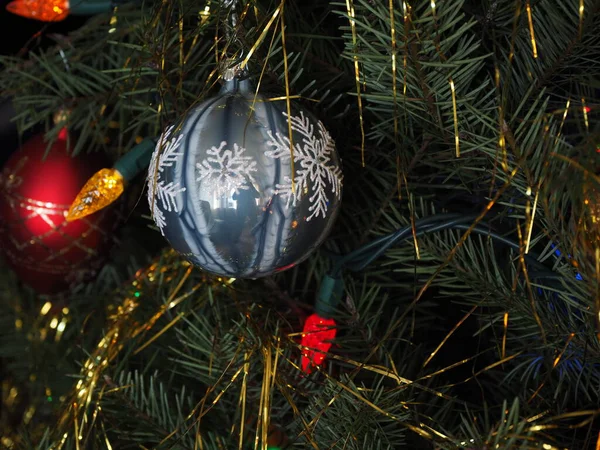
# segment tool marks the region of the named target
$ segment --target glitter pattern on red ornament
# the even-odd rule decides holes
[[[311,373],[314,366],[318,366],[322,364],[328,351],[332,345],[331,341],[335,338],[337,332],[335,320],[324,318],[316,314],[312,314],[306,320],[302,334],[301,344],[303,348],[302,352],[301,363],[302,370],[306,373]]]
[[[0,243],[2,252],[20,280],[42,294],[53,294],[67,289],[71,283],[77,283],[90,276],[99,267],[117,221],[115,210],[110,208],[78,221],[66,223],[65,216],[72,201],[90,176],[107,163],[98,155],[71,157],[68,153],[65,131],[46,154],[47,146],[42,134],[27,141],[19,151],[15,152],[7,162],[0,173]]]

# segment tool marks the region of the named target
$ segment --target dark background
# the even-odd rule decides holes
[[[0,4],[0,55],[25,55],[32,49],[38,49],[46,48],[54,42],[49,36],[56,34],[66,35],[71,30],[75,30],[85,22],[86,18],[78,17],[69,17],[64,21],[50,24],[21,17],[7,12],[5,8],[8,0],[2,0]],[[6,92],[0,92],[0,168],[10,155],[19,146],[19,141],[15,126],[10,120],[14,113],[12,106]],[[27,138],[31,133],[28,133],[23,137]]]
[[[5,7],[9,0],[2,0],[0,3],[0,51],[2,55],[15,54],[21,50],[25,50],[41,45],[45,46],[52,42],[46,35],[54,33],[66,34],[82,25],[86,19],[81,17],[69,17],[64,21],[56,23],[47,23],[33,20],[18,16],[7,12]]]

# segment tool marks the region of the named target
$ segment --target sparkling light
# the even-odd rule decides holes
[[[57,329],[59,332],[63,332],[65,330],[66,326],[66,323],[63,319],[58,325]]]
[[[46,302],[42,307],[40,312],[42,316],[43,315],[46,315],[50,310],[52,306],[52,303],[50,302]]]
[[[203,8],[205,9],[199,12],[200,16],[201,24],[203,24],[209,19],[210,15],[210,7],[211,6],[207,5]]]
[[[582,108],[585,126],[586,126],[586,130],[589,131],[589,120],[588,115],[591,111],[591,109],[590,107],[585,105],[585,98],[582,97]]]

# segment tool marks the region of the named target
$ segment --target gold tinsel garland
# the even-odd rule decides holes
[[[101,409],[100,404],[104,389],[97,389],[105,371],[120,353],[128,342],[149,332],[165,313],[189,298],[191,294],[208,283],[216,286],[231,283],[233,279],[228,280],[204,277],[196,284],[188,288],[184,294],[180,295],[181,290],[193,270],[192,266],[180,258],[173,250],[169,250],[154,260],[150,266],[137,272],[134,279],[125,291],[125,295],[120,302],[109,306],[109,321],[106,332],[82,367],[81,378],[76,384],[64,405],[57,427],[55,443],[49,448],[58,450],[62,448],[71,435],[77,448],[84,448],[98,414]],[[145,322],[138,322],[134,314],[139,306],[145,290],[157,286],[170,283],[175,287],[169,294],[168,301],[163,305]],[[160,332],[148,340],[140,339],[144,344],[136,350],[142,350],[162,333]],[[175,320],[181,319],[178,315]]]

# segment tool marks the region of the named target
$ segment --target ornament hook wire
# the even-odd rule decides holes
[[[232,56],[227,55],[220,63],[220,72],[223,80],[230,81],[244,73],[242,63],[244,56],[242,42],[238,36],[238,14],[237,10],[238,0],[221,0],[222,9],[229,10],[225,20],[223,20],[223,25],[225,29],[225,35],[228,49],[232,43],[238,44],[239,50]]]

